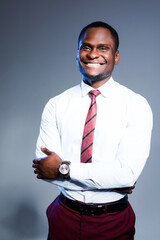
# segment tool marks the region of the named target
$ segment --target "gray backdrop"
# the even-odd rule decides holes
[[[137,216],[136,227],[136,240],[156,240],[160,239],[159,221],[158,217],[160,213],[159,208],[160,197],[159,190],[159,167],[160,143],[159,120],[160,116],[159,99],[159,74],[160,66],[159,62],[160,42],[160,4],[158,0],[139,0],[135,1],[127,0],[67,0],[0,0],[0,23],[1,27],[0,36],[0,74],[0,102],[1,106],[0,125],[1,142],[0,177],[0,240],[45,240],[48,228],[45,213],[47,207],[58,193],[57,188],[50,184],[36,179],[31,168],[39,127],[42,110],[48,99],[81,81],[81,76],[76,66],[77,38],[82,27],[92,21],[99,20],[106,21],[118,30],[120,38],[120,62],[113,75],[116,81],[123,84],[146,97],[152,108],[154,116],[154,125],[150,157],[133,193],[129,198]]]

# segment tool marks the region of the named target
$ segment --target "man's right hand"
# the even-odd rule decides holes
[[[58,168],[61,163],[62,163],[62,159],[54,152],[52,152],[45,147],[41,147],[42,152],[46,154],[47,156],[39,160],[35,159],[34,158],[32,167],[35,169],[34,172],[36,175],[37,173],[37,178],[40,179],[51,179],[53,180],[58,178],[59,177],[59,173]]]

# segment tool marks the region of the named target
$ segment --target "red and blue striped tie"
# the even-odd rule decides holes
[[[85,124],[83,136],[82,142],[81,153],[81,162],[84,163],[91,163],[92,161],[93,142],[94,136],[95,127],[97,114],[97,110],[96,97],[100,94],[99,90],[93,90],[89,92],[89,94],[91,97],[92,98],[90,108],[89,108]]]

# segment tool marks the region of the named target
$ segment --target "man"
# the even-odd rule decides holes
[[[86,26],[79,35],[77,61],[80,71],[83,76],[83,80],[81,84],[72,88],[53,98],[48,102],[43,112],[40,133],[37,143],[36,155],[38,159],[33,160],[33,166],[38,179],[44,179],[59,186],[61,193],[47,209],[47,213],[49,224],[49,229],[48,240],[60,240],[64,239],[76,240],[80,239],[85,240],[119,240],[134,239],[135,229],[135,215],[127,199],[127,194],[131,193],[149,155],[151,133],[152,127],[152,115],[151,110],[146,100],[141,96],[114,81],[112,77],[112,73],[115,65],[119,64],[119,52],[118,50],[119,40],[117,32],[108,24],[101,22],[95,22]]]

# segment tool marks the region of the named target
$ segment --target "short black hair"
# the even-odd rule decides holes
[[[79,43],[84,34],[88,29],[92,28],[101,27],[105,28],[109,30],[115,42],[115,50],[117,50],[119,46],[119,37],[117,32],[113,27],[108,24],[104,22],[98,21],[94,22],[93,22],[84,27],[81,31],[78,38],[78,45],[79,47]]]

